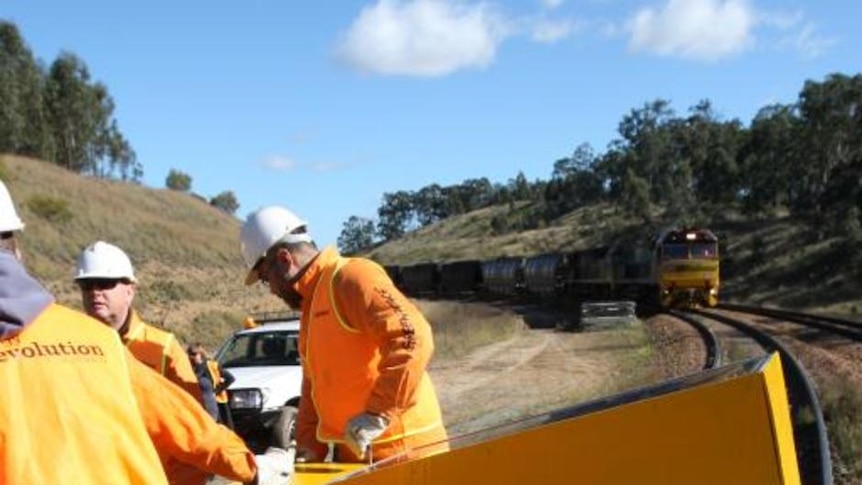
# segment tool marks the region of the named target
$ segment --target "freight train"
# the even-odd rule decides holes
[[[673,307],[714,306],[718,303],[720,286],[719,267],[719,239],[709,229],[671,229],[659,233],[645,241],[621,241],[608,246],[568,252],[556,252],[520,257],[504,257],[488,260],[466,260],[443,263],[428,262],[410,265],[389,265],[384,267],[395,283],[405,294],[418,297],[443,297],[454,298],[472,296],[511,299],[535,300],[570,305],[585,301],[630,300],[647,307]]]

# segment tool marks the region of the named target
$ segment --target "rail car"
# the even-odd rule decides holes
[[[708,229],[674,229],[664,231],[647,240],[618,241],[612,245],[568,252],[553,252],[530,256],[503,257],[482,261],[475,260],[444,263],[423,263],[399,267],[387,266],[387,271],[399,278],[396,283],[406,294],[414,296],[441,296],[456,297],[473,296],[520,300],[537,300],[568,304],[575,302],[605,300],[630,300],[649,307],[714,306],[718,303],[719,277],[718,238]]]

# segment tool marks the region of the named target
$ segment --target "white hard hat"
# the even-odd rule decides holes
[[[17,231],[23,229],[24,224],[18,215],[6,185],[0,179],[0,232],[4,232]]]
[[[132,264],[125,252],[118,247],[102,241],[97,241],[83,250],[78,257],[75,280],[100,278],[109,279],[124,279],[136,283]]]
[[[279,242],[295,243],[300,242],[312,242],[311,236],[305,232],[292,233],[298,229],[305,227],[308,224],[286,208],[275,206],[270,206],[259,210],[249,215],[242,228],[241,232],[240,243],[242,255],[249,271],[245,283],[249,285],[255,282],[258,278],[256,266],[260,260],[273,245]]]

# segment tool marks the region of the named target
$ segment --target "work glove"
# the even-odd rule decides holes
[[[374,440],[384,433],[389,423],[387,419],[383,417],[367,413],[362,413],[350,419],[347,424],[345,435],[345,441],[351,451],[361,459],[365,459],[366,452]]]
[[[294,471],[295,448],[291,447],[287,450],[275,447],[269,447],[263,455],[255,455],[255,459],[257,466],[257,474],[252,485],[287,485],[290,481],[290,477]]]

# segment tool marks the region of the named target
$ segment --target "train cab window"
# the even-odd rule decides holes
[[[698,258],[702,259],[709,258],[715,258],[717,253],[716,249],[716,245],[712,243],[708,243],[706,244],[696,244],[692,245],[691,252],[693,258]]]
[[[668,259],[688,259],[689,255],[688,246],[684,244],[666,244],[662,246],[662,258],[667,260]]]

